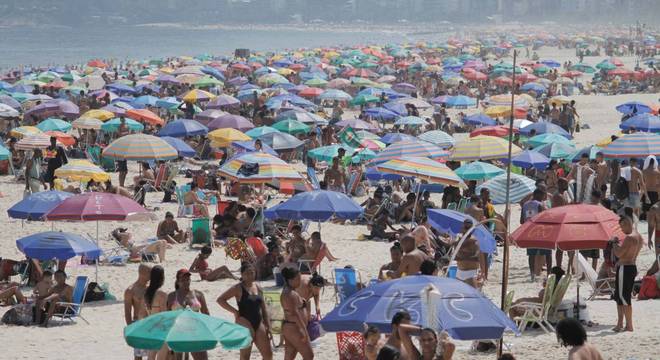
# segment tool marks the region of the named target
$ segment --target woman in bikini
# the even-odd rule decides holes
[[[315,304],[315,313],[319,320],[321,315],[320,306],[320,292],[325,284],[325,279],[317,273],[315,272],[311,275],[301,275],[301,279],[300,286],[295,289],[296,291],[306,303],[306,316],[307,322],[311,321],[311,300],[313,300]]]
[[[190,288],[191,279],[191,273],[186,269],[180,269],[176,274],[175,291],[170,293],[167,298],[167,310],[176,310],[188,308],[195,312],[200,312],[209,316],[209,312],[205,298],[203,293],[199,291]],[[202,352],[193,352],[192,356],[194,360],[208,360],[208,353],[204,351]]]
[[[151,269],[149,284],[144,295],[144,303],[141,310],[144,311],[142,318],[167,310],[167,300],[168,296],[166,292],[162,291],[161,288],[164,282],[164,270],[161,266],[157,265]],[[165,344],[159,351],[149,351],[148,360],[160,359],[166,359],[168,350],[167,346]]]
[[[312,360],[314,356],[311,346],[311,342],[306,327],[307,327],[306,316],[307,302],[294,290],[300,286],[301,280],[300,272],[297,269],[288,267],[283,269],[281,273],[285,281],[283,290],[280,299],[284,314],[284,319],[282,327],[282,331],[285,342],[285,351],[284,360],[294,360],[296,356],[299,352],[304,360]]]
[[[268,360],[272,360],[272,350],[270,342],[270,322],[265,302],[262,295],[262,290],[256,283],[256,271],[254,265],[249,263],[243,263],[240,270],[241,274],[241,281],[230,288],[218,297],[217,302],[220,306],[234,315],[236,323],[250,329],[253,340],[263,359]],[[246,360],[250,359],[252,346],[240,350],[240,360]],[[232,298],[236,299],[237,304],[237,308],[232,306],[227,302]]]
[[[221,266],[215,269],[210,269],[207,260],[212,253],[212,248],[206,244],[201,250],[199,255],[195,259],[189,270],[192,273],[199,273],[201,280],[210,281],[210,282],[222,279],[228,279],[226,278],[237,279],[225,265]]]

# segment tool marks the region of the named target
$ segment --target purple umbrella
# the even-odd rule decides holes
[[[126,111],[127,110],[122,108],[111,104],[112,105],[107,105],[101,108],[101,110],[104,110],[109,111],[113,113],[117,116],[125,116]]]
[[[344,120],[336,123],[335,125],[339,127],[344,127],[349,126],[355,130],[377,130],[374,126],[369,123],[359,119],[347,119],[349,120]]]
[[[32,117],[35,117],[39,119],[44,119],[52,116],[56,116],[62,114],[59,104],[51,101],[51,102],[42,103],[32,108],[25,112],[24,118],[28,119]]]
[[[223,107],[236,105],[240,104],[240,101],[234,97],[226,94],[221,94],[214,99],[208,102],[207,105],[207,109],[220,109]]]
[[[155,82],[162,83],[176,84],[180,84],[180,81],[175,78],[174,76],[170,75],[159,75],[155,80]]]
[[[254,128],[253,123],[244,117],[239,115],[227,114],[217,118],[213,120],[207,125],[209,129],[213,130],[221,128],[233,128],[244,132],[253,128]]]
[[[7,105],[15,109],[20,111],[21,110],[21,106],[20,102],[19,102],[10,96],[6,95],[0,95],[0,103],[6,104]]]
[[[234,86],[238,86],[246,84],[249,82],[248,78],[238,76],[240,77],[235,77],[227,81],[227,84]]]
[[[80,114],[80,111],[78,106],[72,102],[68,100],[60,99],[59,99],[52,101],[58,104],[61,112],[64,117],[68,119],[73,119],[77,118]]]
[[[399,83],[392,86],[392,89],[398,92],[404,93],[407,94],[411,94],[417,90],[415,86],[411,84],[407,83]]]
[[[208,124],[214,120],[228,114],[228,113],[225,112],[220,110],[208,109],[194,115],[194,120],[196,120],[202,124],[208,127]]]

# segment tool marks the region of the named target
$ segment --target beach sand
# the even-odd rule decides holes
[[[0,353],[0,359],[132,359],[132,349],[127,346],[122,335],[124,324],[122,299],[124,289],[137,278],[137,264],[130,264],[122,267],[100,266],[98,272],[99,284],[108,283],[113,295],[119,299],[115,302],[98,302],[85,305],[83,314],[90,324],[79,320],[75,325],[54,326],[50,328],[0,326],[3,347]],[[612,300],[595,300],[587,302],[589,314],[596,325],[587,329],[589,340],[600,349],[606,359],[643,359],[658,358],[658,335],[660,331],[660,313],[657,301],[633,301],[635,332],[615,334],[610,330],[616,323],[616,306]],[[331,264],[323,262],[322,275],[329,279],[332,268],[351,264],[360,270],[363,281],[376,277],[380,266],[389,261],[389,243],[356,240],[359,234],[368,232],[365,226],[346,226],[324,223],[322,227],[322,237],[340,260]],[[626,101],[656,102],[658,94],[632,94],[617,96],[574,96],[582,122],[592,127],[577,134],[577,147],[589,145],[618,131],[619,116],[614,107]],[[518,359],[566,359],[568,350],[558,344],[555,334],[532,329],[519,338],[509,334],[504,339]],[[26,235],[51,230],[51,224],[38,222],[25,223],[7,218],[5,211],[0,214],[0,232],[5,234],[0,241],[0,256],[4,258],[21,259],[23,255],[16,249],[15,240]],[[540,280],[535,283],[529,281],[525,250],[513,247],[511,251],[509,290],[515,290],[516,298],[536,295],[541,287]],[[178,269],[189,267],[198,251],[189,250],[188,245],[179,245],[169,250],[164,264],[166,276],[164,291],[172,291],[174,287],[174,274]],[[110,231],[119,226],[128,227],[137,240],[154,237],[157,223],[112,223],[99,223],[100,243],[105,250],[115,245],[107,239]],[[221,309],[214,300],[235,281],[200,282],[194,274],[192,288],[204,291],[211,315],[231,320],[229,314]],[[0,189],[5,197],[0,198],[0,209],[6,209],[21,199],[23,186],[12,182],[10,177],[1,177]],[[494,262],[489,281],[484,288],[484,293],[499,305],[502,267],[501,254]],[[338,359],[335,334],[329,332],[319,340],[314,349],[316,359]],[[54,223],[54,229],[95,236],[96,223]],[[238,269],[239,263],[226,257],[222,249],[216,249],[209,261],[211,267],[226,265],[233,270]],[[147,205],[161,208],[156,212],[161,220],[166,210],[176,213],[176,204],[160,204],[161,194],[150,193],[147,197]],[[495,358],[494,354],[476,355],[468,352],[471,343],[458,341],[455,359]],[[574,50],[544,49],[538,53],[541,57],[559,60],[574,59]],[[94,267],[70,263],[67,267],[71,284],[76,275],[87,275],[94,280]],[[328,313],[335,304],[333,287],[326,287],[322,295],[322,313]],[[639,272],[646,272],[653,260],[653,254],[645,246],[638,261]],[[238,359],[238,352],[216,349],[209,352],[211,359]],[[519,206],[514,205],[511,224],[515,229],[519,216]],[[573,281],[565,298],[576,298],[576,287]],[[580,295],[588,296],[590,287],[583,281]],[[646,237],[646,222],[637,225],[641,233]],[[585,58],[585,62],[595,64],[603,58]],[[188,219],[178,219],[180,227],[188,227]],[[273,358],[281,360],[284,351],[278,350]],[[432,199],[439,205],[441,198],[435,194]],[[254,348],[252,358],[261,358]],[[632,58],[624,58],[632,69]],[[497,206],[498,212],[503,213],[503,206]],[[0,315],[9,308],[0,308]],[[270,286],[273,282],[267,282],[262,286]]]

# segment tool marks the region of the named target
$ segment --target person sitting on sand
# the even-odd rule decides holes
[[[105,183],[105,192],[107,193],[111,193],[121,195],[130,198],[132,198],[132,194],[125,188],[120,186],[114,186],[109,178]]]
[[[23,304],[27,302],[27,298],[24,296],[20,290],[20,286],[16,283],[12,283],[11,286],[4,288],[0,287],[0,305],[3,306],[13,305],[17,303]]]
[[[402,229],[396,229],[390,221],[388,213],[385,211],[381,211],[377,216],[372,223],[367,225],[367,229],[371,230],[369,234],[363,237],[369,240],[384,241],[392,241],[396,239],[401,235]],[[385,231],[389,228],[394,231]]]
[[[310,240],[310,245],[306,248],[306,252],[302,257],[302,259],[307,260],[313,260],[320,263],[326,257],[330,262],[340,260],[333,256],[329,248],[326,243],[322,242],[320,232],[317,231],[312,233]]]
[[[557,339],[560,341],[561,345],[566,347],[571,346],[568,356],[568,360],[602,360],[603,358],[601,354],[597,348],[591,344],[587,342],[587,334],[582,324],[578,320],[571,318],[566,318],[559,321],[555,327]]]
[[[169,246],[165,240],[157,240],[149,242],[145,244],[136,244],[132,239],[132,234],[128,232],[125,228],[114,229],[111,235],[127,250],[130,252],[130,259],[141,259],[143,253],[156,253],[158,256],[158,261],[161,263],[165,261],[167,247]]]
[[[409,193],[406,197],[406,201],[404,202],[395,209],[396,217],[396,222],[398,223],[412,221],[413,217],[413,213],[415,205],[415,201],[416,195],[413,193]],[[414,215],[419,216],[419,212]]]
[[[148,163],[144,162],[142,162],[141,164],[140,162],[141,170],[141,174],[136,176],[133,178],[134,186],[134,187],[138,187],[138,186],[142,180],[146,181],[146,183],[153,185],[155,182],[155,176],[154,172],[150,167]]]
[[[209,267],[207,260],[212,253],[212,248],[207,245],[201,248],[199,255],[195,259],[189,269],[189,273],[199,273],[201,280],[210,281],[210,282],[222,279],[237,279],[225,265],[224,265],[212,270]]]
[[[194,216],[197,216],[205,218],[209,218],[209,213],[207,208],[208,204],[206,201],[200,199],[197,193],[198,188],[197,184],[193,182],[190,186],[191,186],[190,190],[184,194],[184,205],[188,205],[193,207],[193,212]]]
[[[63,270],[59,270],[54,273],[55,285],[48,290],[46,296],[36,302],[35,307],[36,311],[35,316],[40,325],[47,327],[49,319],[51,318],[56,311],[64,311],[64,308],[55,304],[59,302],[71,303],[73,296],[73,287],[65,283],[67,276]],[[42,317],[44,312],[46,312],[46,316]]]
[[[279,266],[283,261],[283,257],[281,256],[280,249],[276,241],[272,241],[267,244],[268,253],[261,257],[256,260],[255,267],[257,271],[257,281],[263,281],[268,280],[274,278],[273,269]]]
[[[395,271],[388,272],[387,275],[390,278],[399,278],[408,275],[416,274],[420,271],[420,267],[423,261],[427,259],[427,255],[415,247],[415,238],[409,234],[402,237],[401,241],[401,245],[404,252],[399,268]]]
[[[165,219],[161,222],[159,224],[157,228],[157,238],[166,241],[170,244],[177,244],[186,242],[186,236],[185,232],[178,227],[178,223],[174,219],[174,215],[168,211],[165,215]]]
[[[388,280],[388,273],[396,271],[400,266],[403,253],[401,246],[399,242],[395,242],[390,249],[390,254],[391,262],[384,265],[380,268],[378,277],[379,281]]]

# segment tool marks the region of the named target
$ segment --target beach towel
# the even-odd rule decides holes
[[[643,170],[645,170],[649,168],[651,160],[655,161],[654,162],[653,165],[653,169],[656,170],[658,170],[658,163],[656,158],[654,155],[651,155],[647,156],[644,162]]]

